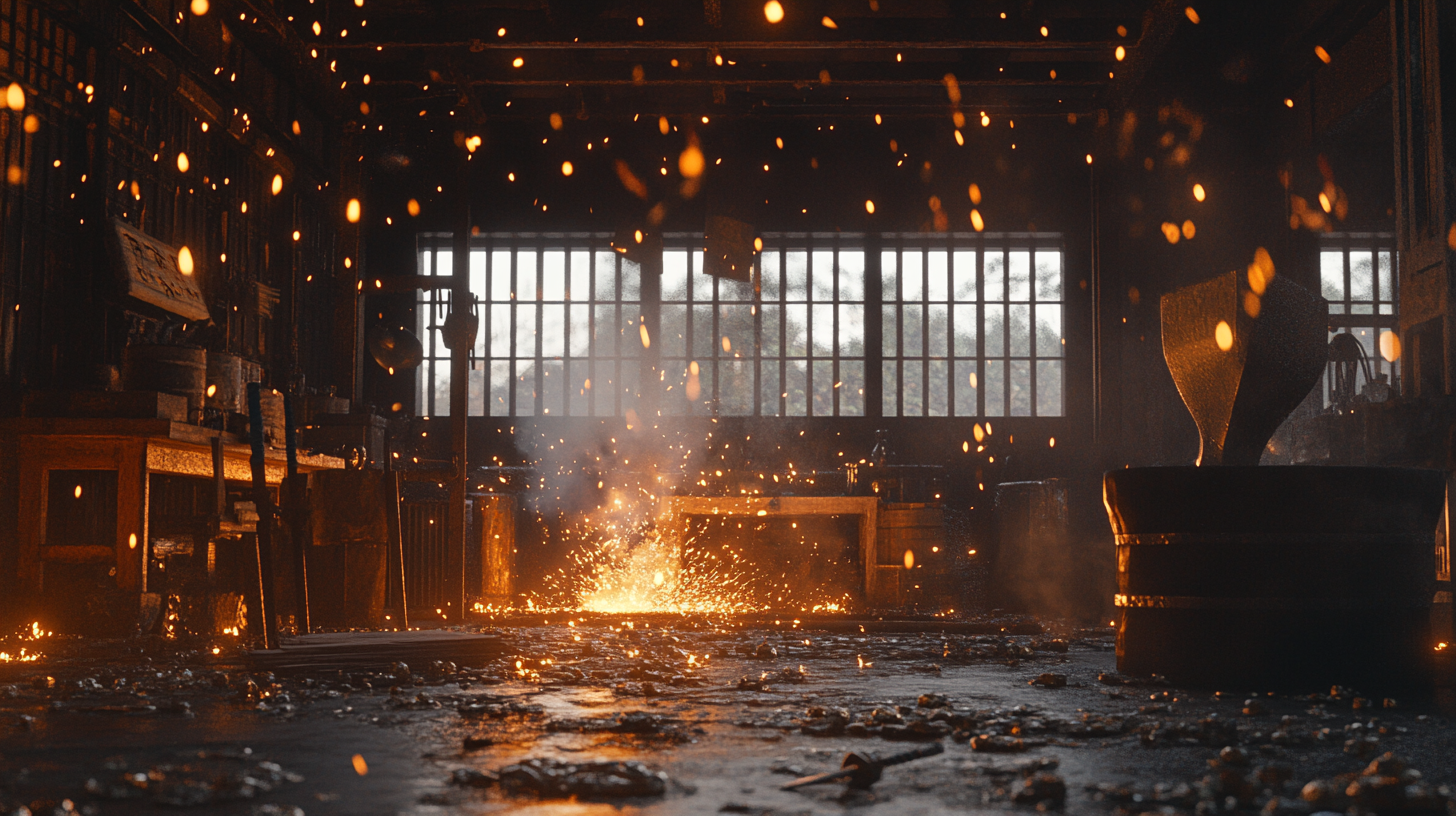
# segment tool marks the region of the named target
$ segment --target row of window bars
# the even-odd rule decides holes
[[[866,301],[867,272],[865,244],[860,236],[769,235],[756,285],[703,274],[703,253],[686,245],[692,236],[667,236],[659,317],[664,394],[692,392],[691,379],[699,379],[693,400],[665,399],[667,413],[798,415],[864,415],[866,398],[867,329],[882,332],[883,415],[1062,415],[1061,250],[1045,239],[953,235],[938,241],[887,235],[880,254],[880,309]],[[636,265],[610,249],[605,235],[554,236],[554,240],[504,235],[477,241],[470,260],[471,291],[486,296],[480,335],[472,356],[490,360],[490,413],[604,415],[623,413],[622,395],[635,390],[640,312]],[[448,410],[448,357],[439,330],[448,307],[448,294],[427,291],[419,321],[427,347],[418,407],[430,415]],[[450,274],[448,242],[427,236],[421,256],[421,274]],[[471,405],[485,407],[487,387],[472,365]],[[804,335],[789,332],[796,314]],[[554,369],[560,385],[546,382]]]
[[[1348,332],[1360,343],[1369,362],[1372,376],[1386,375],[1391,398],[1399,392],[1399,360],[1386,360],[1382,352],[1380,337],[1384,331],[1398,332],[1398,279],[1394,267],[1395,252],[1392,235],[1381,233],[1344,233],[1321,236],[1320,263],[1320,293],[1329,302],[1328,337],[1331,341],[1339,332]],[[1323,390],[1325,408],[1332,404],[1334,378],[1331,373],[1335,365],[1331,363],[1327,368]],[[1355,385],[1357,392],[1366,385],[1364,370],[1357,369]]]

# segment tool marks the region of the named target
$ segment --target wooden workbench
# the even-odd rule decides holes
[[[251,482],[251,449],[234,435],[168,419],[23,418],[4,421],[2,430],[18,440],[18,571],[22,588],[36,593],[42,589],[45,562],[114,563],[117,588],[127,592],[145,592],[148,532],[149,476],[154,473],[212,478],[211,440],[220,436],[224,441],[224,477],[231,482]],[[113,545],[52,546],[46,541],[49,474],[57,470],[113,470],[117,472],[116,529]],[[268,485],[279,485],[286,473],[286,454],[280,450],[265,451],[265,479]],[[321,455],[299,456],[299,472],[343,468],[342,459]]]

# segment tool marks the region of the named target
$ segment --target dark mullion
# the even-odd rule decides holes
[[[896,417],[905,416],[904,405],[904,370],[906,365],[904,339],[904,281],[905,271],[903,234],[897,234],[895,244],[896,268],[895,296],[893,309],[896,315],[896,344],[894,357],[895,363],[896,393]]]
[[[544,258],[541,246],[539,244],[532,249],[535,254],[535,297],[533,301],[535,305],[535,333],[533,345],[534,367],[535,375],[533,416],[543,416],[544,392],[544,366],[543,345],[544,313]]]
[[[1011,303],[1009,288],[1009,246],[1004,246],[1002,250],[1002,308],[1003,312],[1002,367],[1003,388],[1002,386],[1003,417],[1010,417],[1010,394],[1011,372],[1009,364],[1011,360],[1010,339],[1010,307]]]
[[[957,417],[956,404],[956,395],[957,377],[955,367],[956,357],[955,310],[957,302],[954,283],[956,279],[955,243],[951,235],[946,235],[946,295],[947,319],[945,359],[947,363],[946,371],[947,381],[947,396],[946,417]]]
[[[425,302],[428,317],[425,323],[428,341],[426,355],[430,362],[430,381],[428,385],[426,403],[426,416],[433,416],[435,412],[435,387],[437,379],[437,364],[435,342],[436,333],[434,329],[437,324],[436,305],[439,290],[432,287],[426,295]],[[434,277],[438,264],[438,244],[431,248],[429,267],[429,275]]]
[[[929,302],[929,265],[930,243],[924,243],[921,249],[921,318],[920,323],[921,345],[921,366],[922,370],[921,387],[921,417],[929,416],[930,398],[930,389],[929,365],[930,359]]]
[[[562,363],[563,393],[562,416],[567,417],[573,416],[572,409],[572,400],[569,392],[573,381],[571,375],[573,368],[570,364],[573,360],[572,351],[573,301],[571,297],[572,269],[572,250],[569,237],[563,243],[564,278],[563,283],[563,343],[561,359]]]
[[[986,414],[985,386],[986,382],[985,341],[985,322],[986,308],[985,295],[986,243],[983,235],[977,234],[977,277],[975,294],[977,331],[974,366],[978,376],[976,392],[977,401],[976,412],[977,418],[984,418]]]
[[[483,328],[482,342],[483,352],[483,409],[482,416],[490,417],[491,383],[493,355],[492,342],[492,300],[491,300],[493,272],[492,243],[486,238],[483,242],[484,261],[483,304],[481,308],[480,323]]]
[[[813,265],[814,243],[811,236],[806,234],[804,239],[806,262],[805,274],[806,338],[805,358],[806,366],[805,373],[806,417],[816,417],[813,403],[814,391],[814,373],[815,351],[814,346],[815,330],[814,272]]]
[[[721,412],[719,385],[719,370],[730,358],[726,356],[721,347],[722,332],[720,311],[721,303],[720,278],[714,276],[712,282],[711,319],[713,331],[712,336],[713,367],[710,412],[713,417],[719,417]],[[706,253],[697,255],[697,264],[703,264]],[[691,262],[694,254],[690,249],[689,256]]]
[[[596,305],[597,244],[594,237],[588,237],[587,243],[588,259],[588,292],[585,302],[587,306],[587,379],[595,379],[597,374],[597,363],[600,357],[596,342]],[[595,387],[587,393],[586,406],[587,416],[596,416],[596,403],[597,391]]]
[[[787,370],[789,357],[787,347],[787,292],[786,247],[781,245],[777,251],[779,255],[778,273],[779,325],[778,364],[779,372],[778,385],[779,417],[787,416]]]
[[[1036,306],[1038,295],[1036,277],[1037,246],[1033,243],[1029,249],[1029,264],[1028,275],[1029,289],[1028,312],[1028,363],[1030,398],[1029,396],[1029,416],[1038,416],[1037,401],[1037,367],[1038,353],[1036,329]]]
[[[831,410],[834,416],[840,415],[840,389],[833,384],[842,382],[839,366],[840,348],[839,350],[840,332],[838,307],[840,303],[839,276],[839,242],[836,237],[831,260],[831,272],[833,279],[831,288],[832,310],[831,367],[832,376],[831,391]]]
[[[762,291],[763,272],[762,253],[761,251],[755,265],[751,270],[752,280],[752,309],[754,346],[752,386],[752,416],[757,417],[762,416],[762,379],[763,349],[762,326]]]
[[[509,386],[507,397],[508,407],[507,416],[517,416],[516,398],[517,388],[517,354],[516,341],[517,337],[518,309],[520,301],[519,293],[514,290],[516,286],[519,248],[513,239],[510,246],[510,268],[507,288],[510,298],[510,321],[508,375]]]

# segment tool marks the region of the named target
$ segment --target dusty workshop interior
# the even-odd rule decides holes
[[[1447,528],[1456,434],[1456,3],[1405,0],[0,0],[0,814],[760,814],[1051,812],[1119,816],[1456,814],[1456,670]]]

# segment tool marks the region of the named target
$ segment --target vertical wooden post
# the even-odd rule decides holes
[[[249,383],[247,388],[251,445],[251,474],[256,513],[258,517],[255,541],[259,607],[257,616],[264,639],[264,649],[272,649],[277,647],[276,622],[272,619],[274,590],[273,586],[272,539],[273,508],[267,485],[264,452],[263,420],[261,410],[261,383]]]
[[[468,424],[468,396],[469,366],[475,333],[472,326],[469,256],[471,226],[467,154],[462,153],[457,204],[457,218],[453,239],[451,302],[447,323],[453,330],[449,332],[451,381],[450,398],[450,424],[455,470],[449,497],[449,565],[452,584],[449,605],[456,607],[448,617],[458,621],[464,619],[466,582],[465,569],[465,552],[467,544]]]
[[[305,507],[306,493],[298,471],[296,440],[296,396],[290,392],[284,394],[285,428],[287,468],[285,512],[288,520],[293,559],[295,586],[295,600],[298,630],[300,634],[308,634],[310,630],[310,616],[307,580],[307,560],[305,534]]]

